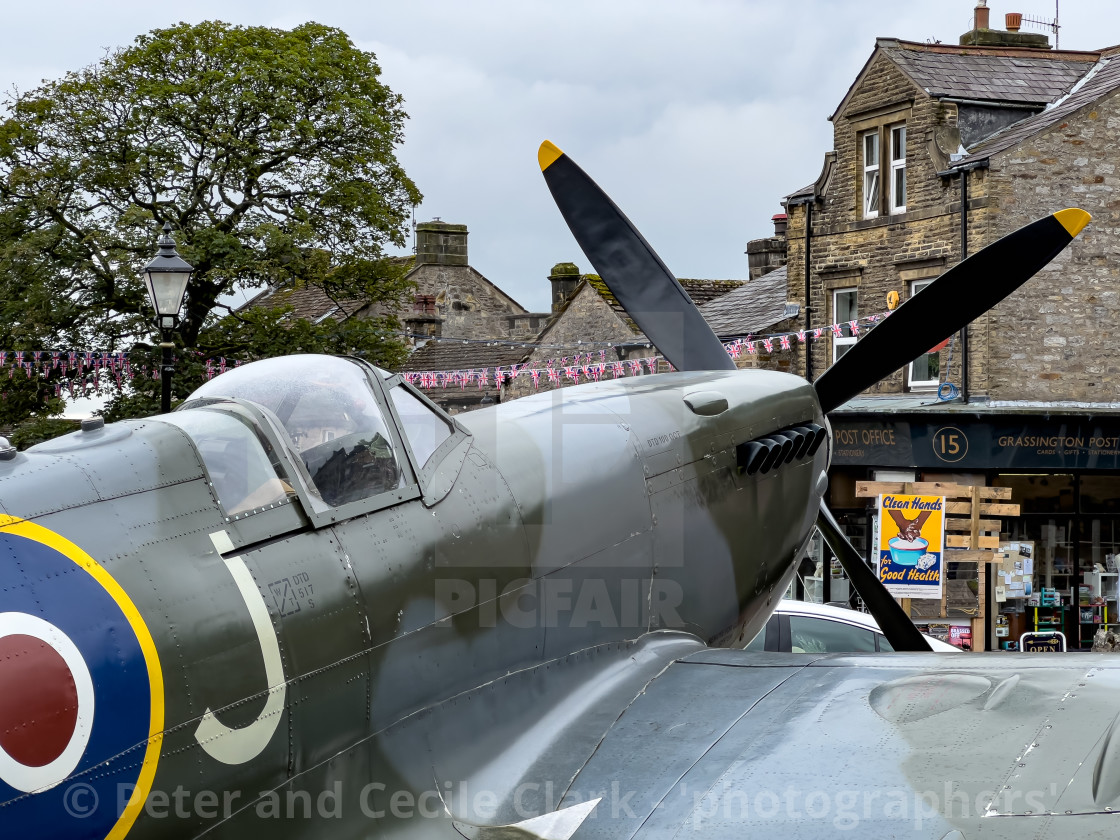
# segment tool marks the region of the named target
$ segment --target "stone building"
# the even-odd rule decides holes
[[[784,266],[757,277],[723,295],[701,305],[699,309],[705,320],[718,337],[726,343],[761,335],[787,333],[798,329],[799,306],[787,300],[788,283],[787,270]],[[768,352],[756,340],[754,352],[740,351],[735,358],[736,364],[740,369],[755,368],[773,369],[785,372],[794,372],[797,359],[803,351],[791,341],[791,351],[783,351],[779,345],[775,352]]]
[[[417,225],[416,266],[406,277],[416,284],[413,311],[401,314],[401,320],[415,348],[401,372],[494,370],[520,362],[552,314],[530,312],[468,264],[467,225],[447,223],[437,220]],[[500,401],[502,384],[492,374],[467,381],[437,383],[425,389],[432,399],[452,413]]]
[[[401,260],[409,266],[406,278],[414,284],[411,303],[397,313],[409,343],[415,348],[403,371],[480,369],[506,366],[520,360],[553,313],[529,311],[469,264],[467,226],[435,220],[416,225],[416,256]],[[266,288],[244,306],[290,306],[294,317],[320,322],[328,318],[339,320],[368,317],[376,309],[367,300],[331,298],[320,288],[283,286]],[[486,382],[455,383],[430,389],[430,396],[453,413],[493,402],[499,398],[499,384],[489,377]]]
[[[1120,136],[1120,61],[1120,47],[1091,52],[1049,50],[1044,36],[984,29],[964,36],[988,46],[947,46],[882,39],[830,119],[834,125],[834,145],[816,182],[786,197],[789,300],[802,306],[802,326],[826,325],[886,310],[888,292],[898,292],[903,302],[959,260],[1028,222],[1067,206],[1080,206],[1092,213],[1095,221],[1062,256],[1025,287],[969,327],[967,351],[957,343],[925,356],[875,387],[872,393],[932,395],[948,378],[964,392],[965,401],[1029,399],[1099,401],[1114,384],[1108,369],[1120,367],[1120,348],[1101,328],[1101,319],[1113,320],[1118,302],[1108,286],[1118,270],[1109,264],[1116,254],[1115,149]],[[838,339],[827,332],[795,369],[814,378],[857,339],[846,327]]]
[[[530,368],[556,367],[563,359],[586,359],[586,363],[616,363],[657,356],[656,350],[597,275],[581,275],[576,264],[563,263],[555,265],[549,277],[552,288],[553,318],[539,335],[533,348],[522,361]],[[680,283],[693,301],[700,307],[743,285],[742,281],[679,279]],[[541,376],[534,382],[530,377],[520,376],[510,385],[510,397],[522,396],[533,391],[565,386],[575,382],[564,374],[557,383]],[[648,366],[641,369],[648,374]],[[668,370],[663,364],[659,370]]]
[[[532,313],[469,265],[467,244],[468,232],[466,225],[445,223],[437,219],[416,225],[417,251],[416,256],[396,259],[407,269],[405,279],[413,283],[412,303],[397,313],[412,344],[422,344],[427,338],[448,335],[470,339],[488,339],[500,336],[530,338],[537,334],[551,313]],[[294,317],[320,322],[328,318],[342,320],[370,315],[373,308],[368,300],[332,298],[318,287],[282,285],[267,287],[246,303],[244,308],[290,306]]]
[[[448,410],[458,411],[586,381],[589,367],[622,365],[625,376],[651,373],[650,360],[658,351],[632,321],[598,276],[581,273],[577,264],[557,263],[548,274],[552,301],[550,313],[510,315],[500,322],[491,322],[491,331],[482,339],[463,340],[464,334],[450,331],[436,335],[413,353],[403,370],[430,376],[425,392]],[[786,303],[784,268],[753,281],[680,279],[680,283],[721,337],[729,341],[762,331],[782,328],[796,316],[797,308]],[[736,362],[742,367],[753,367],[769,358],[766,354],[743,355]],[[591,375],[612,379],[614,370],[600,371]],[[657,370],[668,370],[663,361]],[[648,360],[640,366],[634,363],[640,359]]]
[[[416,265],[406,277],[416,283],[413,308],[399,316],[416,346],[401,372],[431,375],[424,392],[452,413],[586,380],[586,374],[559,369],[651,357],[657,353],[596,275],[583,275],[574,263],[557,263],[549,273],[551,311],[530,313],[468,264],[466,226],[435,221],[418,225]],[[680,280],[694,302],[701,306],[743,285],[739,280]],[[747,330],[758,328],[760,312],[771,312],[764,304],[761,310],[749,297],[718,312],[727,326],[741,315],[751,322]],[[513,367],[542,370],[541,375],[508,375]],[[770,283],[763,302],[772,304],[774,283]],[[545,372],[551,367],[559,371],[551,377]]]
[[[1083,99],[1066,95],[1108,57],[1101,53],[1055,51],[1018,45],[1010,32],[1007,45],[950,47],[879,38],[869,60],[834,113],[834,146],[817,181],[787,197],[789,277],[804,280],[808,263],[808,301],[804,283],[791,282],[789,298],[802,304],[808,324],[830,324],[887,309],[887,293],[896,290],[904,301],[962,258],[961,187],[967,189],[965,240],[972,253],[1019,225],[999,194],[1039,216],[1076,202],[1077,194],[1043,193],[1028,185],[1033,198],[1024,197],[1023,177],[1012,172],[1019,149],[1004,148],[994,156],[983,151],[986,145],[1025,132],[1042,133],[1057,105],[1068,111]],[[995,311],[969,330],[968,397],[983,397],[990,391],[988,350],[992,326],[1003,314]],[[877,393],[928,392],[937,390],[950,349],[944,348],[937,359],[925,358],[876,386]],[[854,339],[846,327],[842,336],[814,344],[809,373],[814,376],[834,361]],[[1079,156],[1068,142],[1052,166],[1072,171]],[[964,386],[964,373],[950,372]],[[1049,176],[1034,170],[1032,180]],[[964,353],[955,347],[958,362]]]
[[[586,380],[587,365],[626,363],[626,376],[637,372],[630,362],[657,356],[656,350],[597,276],[581,273],[576,263],[556,263],[548,275],[552,309],[547,313],[527,313],[466,263],[466,227],[439,222],[418,226],[417,268],[408,276],[417,283],[415,312],[402,316],[410,333],[425,336],[402,370],[408,373],[430,374],[425,393],[453,413]],[[777,238],[766,246],[766,266],[774,275],[745,284],[738,280],[679,280],[703,314],[709,305],[721,336],[730,341],[789,320],[792,311],[785,301],[784,271],[774,271],[784,259],[784,239]],[[754,366],[768,356],[747,357],[745,353],[739,360],[740,367]],[[525,369],[520,375],[510,375],[514,368]],[[731,290],[749,292],[730,297]],[[639,371],[650,373],[649,362]]]
[[[583,275],[574,263],[557,263],[548,275],[552,305],[549,312],[530,312],[469,264],[466,226],[437,220],[417,225],[417,252],[405,278],[414,282],[413,301],[397,314],[414,350],[400,371],[421,378],[425,394],[453,414],[534,392],[586,381],[589,366],[626,362],[625,375],[636,374],[631,360],[652,358],[658,353],[596,275]],[[772,272],[745,284],[738,280],[680,280],[683,287],[725,340],[733,340],[789,322],[797,310],[785,302],[784,238],[775,237],[757,252],[766,254],[761,262],[752,255],[752,275]],[[311,320],[362,318],[374,310],[366,300],[335,300],[316,288],[267,288],[247,306],[291,306],[295,317]],[[737,363],[744,368],[767,363],[768,354],[741,355]],[[598,371],[595,375],[611,378],[614,371]],[[526,368],[526,372],[513,377],[514,368]],[[542,372],[535,377],[527,372],[535,368]],[[648,361],[640,373],[650,373]]]
[[[437,220],[416,225],[416,265],[406,278],[416,284],[413,312],[400,315],[408,333],[415,337],[445,335],[474,340],[502,338],[530,338],[539,332],[551,313],[531,313],[468,264],[467,225],[447,223]]]
[[[342,298],[331,296],[320,287],[304,285],[297,286],[287,283],[267,286],[238,308],[245,309],[260,307],[272,309],[290,307],[292,317],[309,320],[313,323],[322,323],[329,319],[340,322],[355,317],[367,317],[374,309],[369,300],[358,298]],[[412,257],[398,259],[400,267],[411,271],[414,261]]]
[[[788,222],[788,215],[783,213],[773,215],[772,220],[775,227],[774,236],[749,242],[747,249],[749,272],[749,279],[754,280],[785,265],[787,261],[787,246],[786,233]]]
[[[1025,513],[1000,525],[1006,538],[1031,542],[1039,548],[1036,584],[1075,594],[1084,574],[1120,550],[1120,404],[1115,396],[1120,372],[1120,344],[1112,335],[1120,310],[1119,176],[1116,171],[1120,129],[1120,47],[1093,51],[1051,50],[1045,36],[989,29],[986,7],[978,6],[976,26],[954,46],[881,38],[832,116],[834,141],[817,181],[786,197],[789,300],[802,305],[798,328],[849,322],[886,310],[888,293],[896,291],[904,302],[962,259],[1025,224],[1071,205],[1092,213],[1091,225],[1047,268],[944,347],[931,350],[831,415],[835,441],[830,500],[847,523],[849,535],[869,548],[874,522],[852,490],[859,479],[888,475],[913,480],[953,479],[1009,487]],[[813,379],[860,338],[845,328],[812,344],[811,353],[792,356],[796,371]],[[1078,639],[1077,617],[1066,617],[1067,636]]]

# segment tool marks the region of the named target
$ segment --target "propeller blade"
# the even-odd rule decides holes
[[[823,537],[839,560],[846,574],[895,651],[931,651],[929,644],[846,537],[826,505],[822,501],[817,519],[817,526]]]
[[[611,292],[638,326],[671,364],[679,370],[734,370],[735,364],[685,291],[640,233],[599,186],[577,165],[552,143],[546,141],[540,146],[538,157],[545,180],[560,211],[581,248]]]
[[[899,308],[864,336],[814,382],[822,410],[829,412],[927,351],[962,328],[1014,291],[1048,263],[1075,238],[1090,220],[1090,214],[1071,207],[1027,225],[995,242],[953,267]]]

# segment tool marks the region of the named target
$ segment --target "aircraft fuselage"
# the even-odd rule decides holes
[[[39,698],[78,709],[68,749],[83,747],[71,768],[67,756],[38,755],[1,737],[0,785],[6,824],[32,836],[190,836],[216,825],[242,827],[281,793],[333,791],[343,779],[373,780],[384,788],[347,793],[375,809],[380,792],[429,790],[441,747],[429,739],[409,761],[382,747],[398,731],[425,731],[418,721],[506,676],[672,629],[716,646],[742,643],[757,631],[784,590],[816,516],[829,447],[751,475],[742,466],[743,444],[781,430],[824,421],[810,385],[794,377],[764,372],[681,373],[562,389],[460,416],[460,433],[426,467],[413,462],[400,489],[333,516],[296,481],[293,494],[259,510],[230,515],[191,436],[158,418],[79,433],[0,463],[0,502],[7,517],[0,566],[0,640],[43,648],[0,670],[4,690],[37,674],[62,635],[84,663],[56,671]],[[26,703],[9,702],[1,725],[45,726]],[[270,832],[302,834],[311,826],[283,819]]]

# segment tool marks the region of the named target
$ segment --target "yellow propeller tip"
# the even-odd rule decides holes
[[[1069,208],[1053,214],[1060,224],[1065,228],[1072,238],[1077,236],[1091,220],[1091,215],[1087,212],[1078,208]]]
[[[545,170],[560,157],[563,155],[563,151],[546,139],[540,146],[538,152],[538,158],[541,170]]]

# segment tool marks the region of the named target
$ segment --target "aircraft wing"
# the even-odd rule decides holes
[[[450,793],[444,801],[459,833],[469,838],[579,838],[748,837],[897,836],[954,839],[1112,836],[1120,825],[1120,738],[1114,738],[1120,691],[1120,659],[1103,655],[949,654],[775,654],[696,648],[673,633],[656,642],[587,654],[599,664],[568,661],[534,675],[514,675],[470,702],[458,703],[457,732],[432,728],[424,750],[438,778],[497,797],[490,815],[471,814],[472,795]]]

